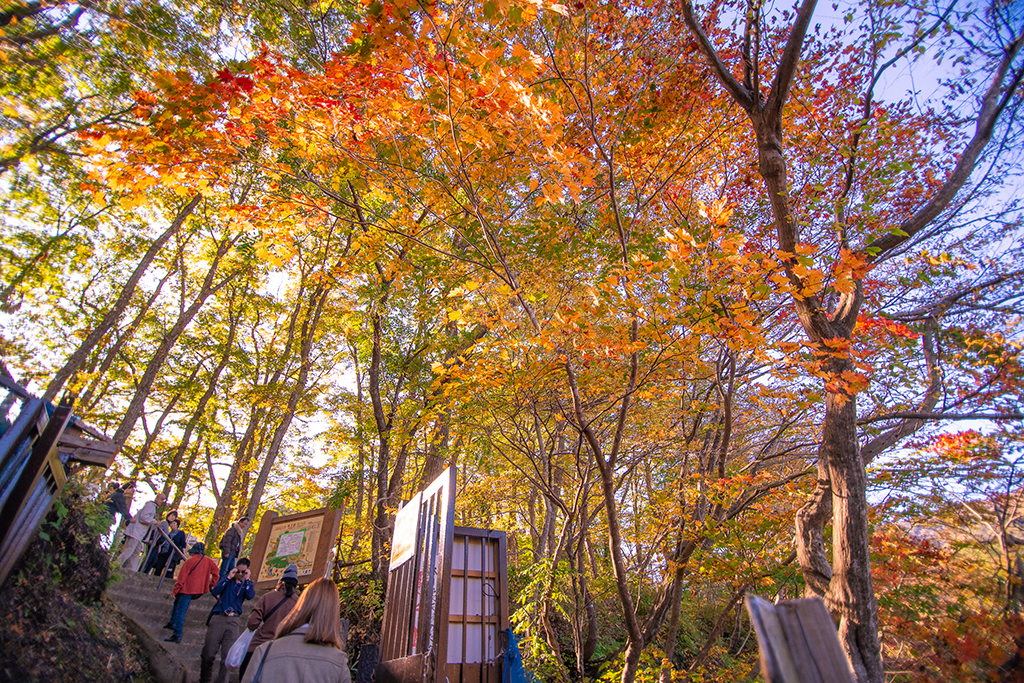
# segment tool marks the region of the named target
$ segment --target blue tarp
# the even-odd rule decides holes
[[[508,640],[508,644],[505,651],[502,678],[502,683],[539,683],[539,679],[531,672],[525,670],[518,644],[518,639],[512,631],[506,631]]]

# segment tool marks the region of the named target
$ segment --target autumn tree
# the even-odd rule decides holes
[[[817,3],[804,1],[791,18],[773,19],[757,4],[742,6],[739,37],[723,34],[737,58],[726,61],[716,43],[717,25],[700,20],[689,1],[681,5],[685,24],[720,85],[746,114],[757,145],[755,157],[771,211],[784,278],[778,285],[788,291],[811,348],[818,356],[811,369],[825,381],[826,394],[817,491],[797,517],[797,547],[809,590],[825,595],[840,619],[840,637],[859,680],[882,681],[884,676],[878,639],[877,608],[871,581],[867,520],[866,481],[857,428],[857,396],[865,379],[849,350],[856,326],[869,295],[866,283],[900,255],[948,240],[956,223],[951,219],[965,205],[961,193],[970,183],[988,145],[1019,100],[1018,87],[1023,71],[1018,56],[1024,40],[1018,17],[1000,4],[982,8],[980,14],[966,17],[940,7],[935,20],[925,21],[927,8],[907,8],[906,20],[917,29],[905,45],[891,46],[870,24],[855,60],[836,74],[847,93],[858,93],[844,102],[844,127],[835,131],[844,144],[835,151],[837,171],[829,179],[818,174],[818,185],[793,186],[790,175],[800,168],[803,155],[786,142],[798,136],[796,124],[817,115],[817,102],[799,100],[802,66],[816,60],[814,41],[808,37]],[[985,32],[994,52],[984,52],[968,41],[966,57],[980,75],[977,105],[967,122],[934,117],[940,135],[963,131],[959,151],[949,146],[921,169],[922,179],[887,184],[864,164],[899,139],[900,122],[888,127],[885,113],[900,107],[877,102],[875,88],[886,70],[911,54],[921,54],[920,45],[958,22],[969,32]],[[899,20],[890,12],[869,7],[866,14],[884,27]],[[817,186],[827,189],[832,215],[815,209]],[[829,565],[822,536],[829,519],[833,525],[833,556]],[[919,144],[909,149],[910,159],[928,148]],[[815,270],[810,255],[817,253],[824,267]]]

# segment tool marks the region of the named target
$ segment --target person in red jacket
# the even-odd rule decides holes
[[[190,603],[212,589],[216,585],[220,569],[215,561],[205,556],[205,545],[197,541],[190,550],[191,556],[182,566],[172,591],[175,600],[170,622],[164,627],[173,629],[173,634],[164,642],[180,643],[185,620]]]

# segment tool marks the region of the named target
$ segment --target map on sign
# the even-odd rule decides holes
[[[303,541],[305,534],[305,528],[301,531],[283,534],[279,537],[276,555],[284,557],[299,554],[301,550]]]
[[[288,564],[296,564],[299,577],[312,575],[314,560],[323,522],[323,515],[301,519],[276,522],[272,525],[267,546],[256,581],[279,580]]]

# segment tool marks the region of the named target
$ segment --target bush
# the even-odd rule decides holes
[[[372,579],[371,570],[355,571],[341,579],[338,585],[341,604],[341,618],[349,620],[348,642],[346,646],[354,666],[362,644],[379,644],[383,614],[384,597],[381,583]]]

